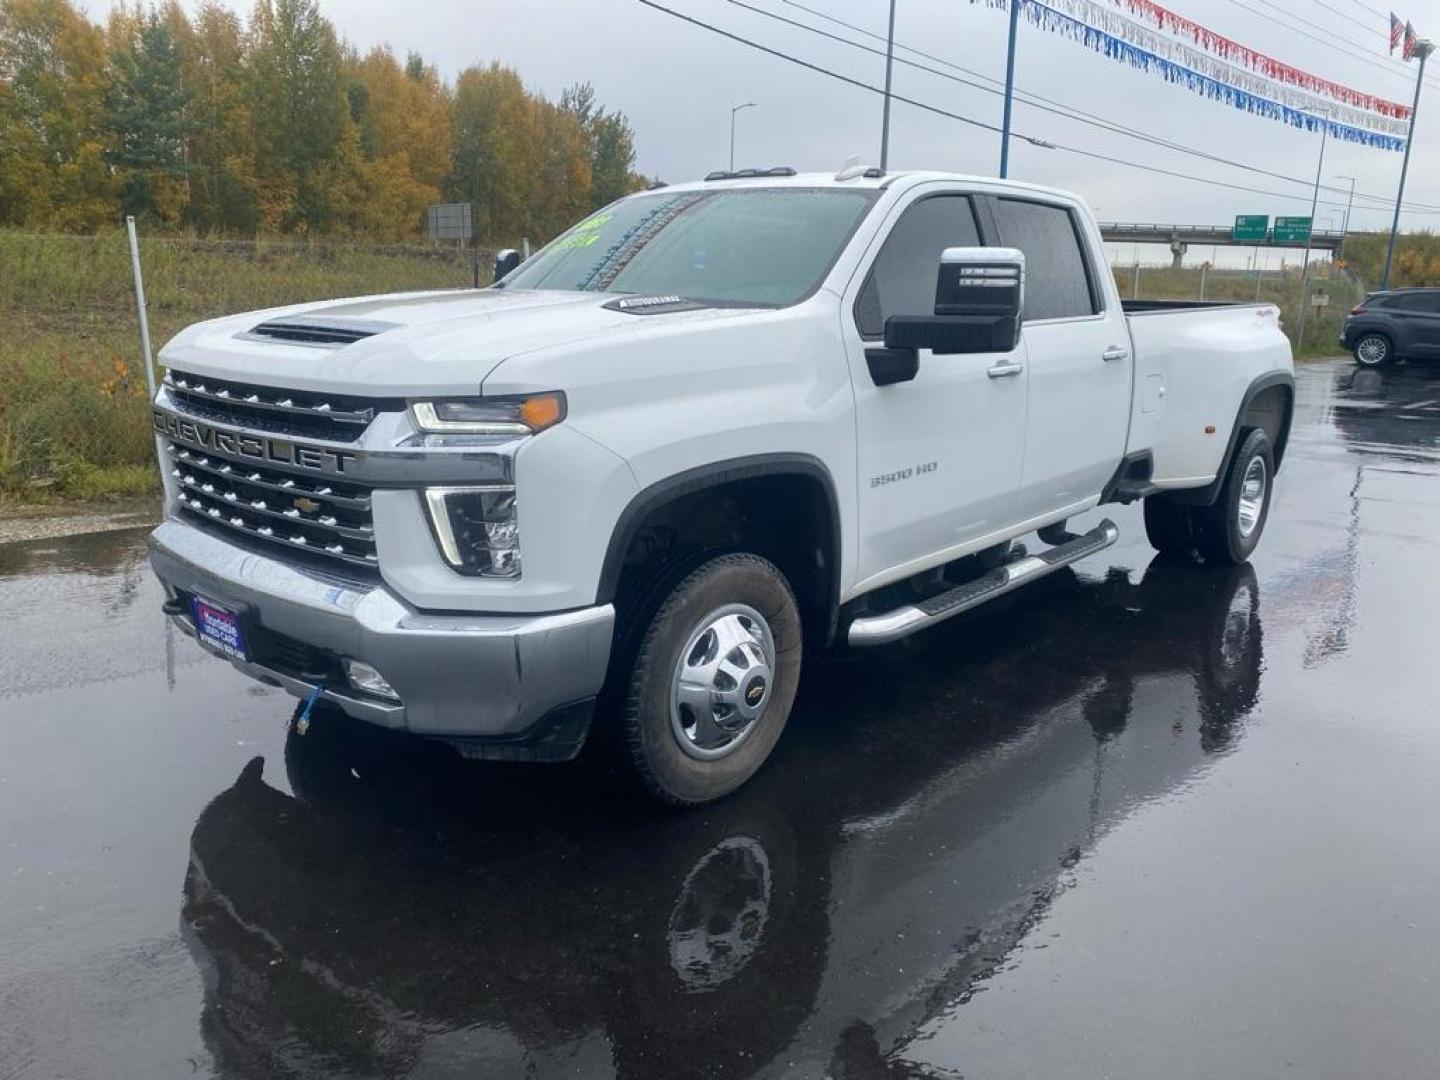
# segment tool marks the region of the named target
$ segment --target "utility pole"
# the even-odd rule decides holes
[[[1427,39],[1416,42],[1414,53],[1420,60],[1408,130],[1400,180],[1397,195],[1381,285],[1382,290],[1389,290],[1391,267],[1395,249],[1398,226],[1413,140],[1426,62],[1435,45]]]
[[[1297,350],[1303,348],[1308,304],[1308,270],[1311,248],[1308,234],[1302,269],[1302,281],[1296,346]],[[1322,136],[1310,214],[1310,234],[1313,234],[1326,144],[1329,122],[1328,114],[1322,114]]]
[[[735,138],[736,114],[740,111],[747,108],[756,107],[756,102],[746,102],[732,107],[731,113],[730,136],[729,171],[733,173],[735,168]]]
[[[1002,128],[1002,135],[999,177],[1003,179],[1008,177],[1008,163],[1014,84],[1014,72],[1020,4],[1024,0],[1009,0],[1009,21],[1005,86]]]
[[[888,147],[893,61],[896,0],[890,0],[887,40],[882,126],[882,134],[879,166],[883,173],[888,167]]]
[[[1342,237],[1338,253],[1339,257],[1343,259],[1345,244],[1348,237],[1348,226],[1353,204],[1356,181],[1354,176],[1338,175],[1334,179],[1346,180],[1350,181],[1349,195],[1346,210],[1342,222]]]

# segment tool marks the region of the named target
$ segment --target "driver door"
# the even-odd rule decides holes
[[[870,588],[950,560],[1014,524],[1023,464],[1029,376],[1023,339],[1012,352],[938,356],[921,349],[915,379],[877,387],[867,363],[866,349],[882,346],[884,321],[891,315],[933,315],[941,252],[948,247],[981,246],[984,242],[971,196],[938,185],[923,187],[894,209],[846,294],[841,317],[856,402],[859,542],[857,548],[857,589]]]

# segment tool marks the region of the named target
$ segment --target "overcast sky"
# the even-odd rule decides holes
[[[569,83],[589,79],[603,104],[626,112],[634,125],[640,170],[672,181],[693,178],[727,163],[731,105],[754,101],[737,119],[737,166],[785,164],[804,170],[833,170],[852,154],[879,161],[881,97],[754,50],[631,0],[322,0],[322,8],[349,43],[363,50],[388,41],[399,55],[417,49],[449,78],[469,65],[498,61],[518,69],[528,85],[554,97]],[[1183,173],[1255,188],[1264,194],[1224,189],[1017,142],[1012,144],[1011,177],[1070,188],[1086,197],[1103,220],[1227,224],[1238,213],[1307,214],[1321,137],[1238,111],[1021,22],[1016,87],[1146,133],[1303,182],[1293,183],[1167,149],[1017,104],[1014,130],[1043,139]],[[1417,65],[1387,59],[1381,0],[1169,0],[1171,8],[1234,39],[1328,79],[1409,104]],[[896,40],[992,79],[1003,80],[1007,14],[967,0],[897,0]],[[998,167],[998,135],[897,102],[892,107],[890,168],[935,168],[993,175]],[[883,83],[884,59],[785,25],[726,0],[656,0],[666,6],[869,84]],[[1440,57],[1428,73],[1405,201],[1440,207]],[[1002,97],[897,63],[894,92],[989,124],[1000,123]],[[1349,188],[1337,175],[1354,175],[1358,191],[1393,198],[1403,155],[1328,140],[1324,182]],[[888,0],[801,0],[807,6],[884,35]],[[1399,13],[1440,39],[1440,0],[1397,0]],[[1357,197],[1351,223],[1358,229],[1388,228],[1390,209]],[[1315,227],[1340,227],[1346,196],[1322,191]],[[814,25],[827,25],[780,0],[743,0],[746,4]],[[1440,213],[1406,212],[1401,228],[1440,227]],[[90,13],[103,19],[109,4],[90,0]]]

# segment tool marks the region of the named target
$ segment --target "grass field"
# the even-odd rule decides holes
[[[146,407],[147,396],[128,251],[123,234],[100,237],[38,236],[0,231],[0,313],[8,329],[0,356],[0,498],[33,500],[57,497],[84,498],[149,491],[157,487]],[[272,305],[388,291],[466,286],[473,279],[468,254],[451,249],[186,240],[154,240],[141,242],[152,339],[156,349],[184,326],[201,319]]]
[[[123,234],[100,237],[38,236],[0,231],[0,312],[8,331],[0,360],[0,499],[28,501],[142,493],[156,488],[129,255]],[[451,249],[165,239],[141,243],[152,337],[156,349],[188,323],[224,314],[294,302],[399,290],[465,286],[473,276],[467,254]],[[1336,328],[1361,291],[1346,278],[1338,275],[1316,281],[1331,301],[1307,327],[1306,353],[1333,353]],[[1141,267],[1139,297],[1154,299],[1191,299],[1200,297],[1200,268]],[[1287,333],[1298,327],[1299,274],[1270,274],[1261,281],[1261,298],[1280,304]],[[1208,270],[1205,275],[1206,299],[1251,300],[1255,295],[1255,279],[1245,272]],[[1135,277],[1130,266],[1113,269],[1122,296],[1131,296]]]

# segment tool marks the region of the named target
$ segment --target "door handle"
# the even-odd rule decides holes
[[[1122,346],[1116,346],[1112,345],[1102,352],[1102,360],[1106,362],[1122,360],[1128,356],[1128,349]]]
[[[987,368],[987,375],[992,379],[1012,377],[1020,374],[1023,370],[1023,364],[1019,362],[1001,362]]]

